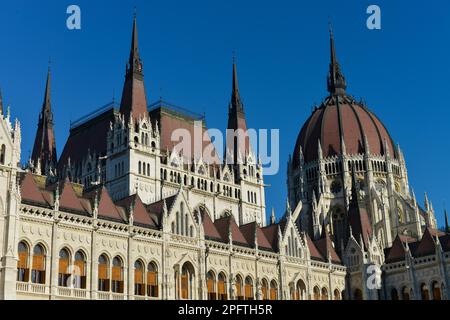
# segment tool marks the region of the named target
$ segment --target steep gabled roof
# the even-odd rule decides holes
[[[164,201],[166,202],[167,210],[171,209],[178,195],[179,194],[176,194],[163,199],[162,199],[150,204],[146,205],[147,213],[148,211],[156,224],[157,225],[161,227],[163,211],[164,207]]]
[[[263,233],[269,244],[274,252],[278,252],[279,251],[278,244],[279,239],[278,238],[278,228],[279,224],[272,224],[265,227],[261,228],[261,232]]]
[[[435,253],[436,246],[435,245],[435,241],[431,233],[432,232],[429,228],[425,228],[425,230],[421,240],[419,241],[417,246],[413,252],[413,257],[418,257],[430,255]]]
[[[391,263],[401,261],[405,259],[406,250],[405,249],[403,242],[398,234],[397,236],[393,242],[392,247],[386,250],[385,256],[386,256],[385,262],[387,263]]]
[[[328,259],[328,254],[330,255],[331,261],[331,262],[340,264],[341,263],[342,263],[340,258],[337,254],[333,246],[333,244],[329,235],[329,234],[324,226],[322,233],[322,235],[320,239],[316,241],[314,241],[314,243],[316,247],[322,256],[326,259]]]
[[[251,246],[255,246],[255,228],[256,230],[256,235],[257,239],[258,247],[262,249],[272,250],[272,246],[269,242],[265,236],[264,232],[261,229],[257,224],[256,222],[252,222],[244,225],[241,225],[239,228],[241,232],[246,239],[248,244]]]
[[[71,182],[67,179],[62,183],[59,183],[60,189],[60,194],[59,205],[61,209],[75,210],[76,211],[85,213],[88,212],[86,207],[82,204],[75,191],[73,187]]]
[[[131,206],[133,209],[134,225],[137,225],[147,227],[151,227],[153,228],[157,227],[157,224],[151,216],[142,202],[139,196],[135,194],[127,197],[117,202],[117,205],[123,207],[127,213],[129,218],[130,212],[129,212]]]
[[[22,198],[22,201],[28,201],[26,202],[36,203],[37,205],[41,205],[48,206],[49,204],[45,199],[42,194],[35,181],[31,172],[27,172],[21,176],[19,181],[20,185],[20,189]]]
[[[106,188],[103,185],[102,187],[92,190],[87,193],[83,196],[90,199],[92,205],[94,203],[96,194],[98,193],[98,217],[119,222],[124,222],[124,218],[121,214],[111,198]]]
[[[316,260],[322,261],[326,261],[326,260],[322,255],[318,249],[315,244],[306,232],[306,235],[307,243],[310,254],[311,259]]]
[[[249,244],[241,232],[232,215],[230,215],[225,217],[218,219],[214,222],[214,224],[221,237],[224,242],[229,242],[228,233],[231,228],[231,232],[233,243],[238,245],[249,246]]]
[[[217,230],[209,215],[206,210],[204,210],[201,206],[200,208],[200,212],[203,224],[204,234],[205,232],[205,237],[211,240],[222,241],[223,241],[223,239],[220,234]]]

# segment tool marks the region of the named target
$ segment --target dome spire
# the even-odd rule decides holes
[[[332,28],[331,21],[329,23],[330,45],[330,62],[329,71],[327,79],[327,84],[328,90],[331,95],[345,95],[346,85],[345,78],[340,69],[340,66],[337,60],[336,53],[335,49],[334,36]]]

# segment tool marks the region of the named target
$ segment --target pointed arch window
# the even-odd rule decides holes
[[[17,281],[24,282],[28,282],[29,280],[29,266],[28,262],[29,256],[29,248],[27,244],[23,241],[20,241],[18,247],[18,258],[17,269],[18,269],[17,276]]]
[[[69,285],[68,281],[71,275],[70,272],[70,255],[69,251],[65,248],[64,247],[61,251],[60,249],[59,258],[58,280],[58,286],[63,287],[69,287]]]
[[[253,287],[253,281],[251,277],[247,276],[245,280],[245,300],[254,300]]]
[[[239,300],[244,300],[244,296],[242,294],[242,287],[243,283],[242,279],[240,275],[237,275],[236,278],[235,282],[236,294],[236,299]]]
[[[32,264],[32,283],[43,284],[45,284],[45,259],[46,261],[44,247],[40,244],[39,244],[34,247],[33,251]]]
[[[194,298],[193,293],[194,293],[193,289],[194,279],[194,271],[193,267],[190,263],[186,262],[183,266],[181,272],[181,274],[179,286],[180,289],[179,296],[182,299],[190,299]]]
[[[112,272],[112,281],[111,285],[112,289],[112,292],[119,293],[123,293],[124,291],[123,270],[123,263],[121,259],[122,258],[116,257],[113,259]]]
[[[321,291],[321,300],[328,300],[328,292],[327,288],[323,287]]]
[[[207,274],[207,284],[208,300],[217,300],[216,285],[216,280],[215,275],[213,271],[209,271]]]
[[[150,262],[148,266],[147,275],[147,295],[150,297],[158,297],[158,270],[156,265],[154,262]]]
[[[219,273],[217,286],[218,288],[218,299],[221,300],[226,300],[228,299],[227,290],[227,285],[226,278],[225,274],[221,272],[222,273]]]
[[[277,284],[275,280],[272,280],[270,284],[270,300],[277,300],[278,298],[278,288]]]
[[[269,293],[268,283],[266,279],[263,279],[262,282],[262,288],[261,286],[262,294],[262,300],[268,300],[269,298],[268,292]]]
[[[74,268],[73,272],[74,276],[74,287],[77,288],[82,289],[86,289],[86,259],[85,254],[81,251],[77,251],[75,255],[74,264]]]
[[[144,267],[143,263],[139,260],[137,260],[134,265],[134,293],[135,295],[144,296],[145,294],[144,272]]]
[[[99,291],[103,291],[105,292],[110,290],[109,266],[109,261],[106,255],[102,254],[99,258],[98,263],[98,289]]]
[[[319,287],[315,286],[313,289],[313,299],[316,300],[320,300],[320,291]]]

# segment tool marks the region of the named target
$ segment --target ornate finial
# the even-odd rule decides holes
[[[450,228],[448,218],[447,210],[445,209],[444,208],[445,222],[445,232],[448,233],[450,232]]]

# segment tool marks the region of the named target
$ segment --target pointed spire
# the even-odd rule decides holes
[[[320,139],[318,139],[318,158],[320,161],[323,157],[323,153],[321,145]]]
[[[53,115],[51,105],[51,71],[49,66],[47,75],[44,99],[41,111],[39,115],[38,126],[34,143],[32,155],[32,160],[36,163],[40,163],[41,167],[39,174],[48,174],[49,170],[56,167],[57,161],[56,145],[53,127]]]
[[[240,96],[238,84],[237,69],[235,59],[233,56],[232,73],[232,92],[228,110],[228,119],[226,143],[226,148],[224,156],[228,163],[232,163],[234,164],[241,163],[239,158],[245,157],[251,152],[250,141],[247,132],[247,127],[244,110],[243,109],[243,104]]]
[[[271,223],[272,225],[275,224],[276,220],[275,214],[275,210],[276,209],[272,208],[271,217]]]
[[[424,206],[426,211],[428,212],[430,209],[429,200],[426,192],[425,191],[424,200]]]
[[[448,218],[447,210],[445,208],[444,212],[445,218],[445,232],[448,233],[450,232],[450,228]]]
[[[356,205],[358,204],[358,198],[357,187],[356,173],[355,164],[353,164],[352,168],[351,179],[352,177],[351,192],[351,199],[350,203]]]
[[[132,33],[131,49],[130,50],[129,60],[127,64],[126,71],[125,81],[122,94],[122,98],[120,106],[120,111],[125,117],[128,122],[133,118],[135,121],[144,116],[147,116],[147,102],[144,83],[143,82],[143,64],[139,53],[137,23],[136,14],[134,14]],[[132,117],[129,117],[130,113]]]
[[[329,72],[328,76],[327,81],[328,90],[331,95],[345,95],[346,85],[345,77],[343,75],[340,69],[340,66],[337,60],[335,49],[334,36],[331,24],[331,22],[329,23],[330,45],[330,56],[331,54],[330,61]]]
[[[3,107],[3,101],[1,89],[0,90],[0,115],[3,115],[4,114]]]

